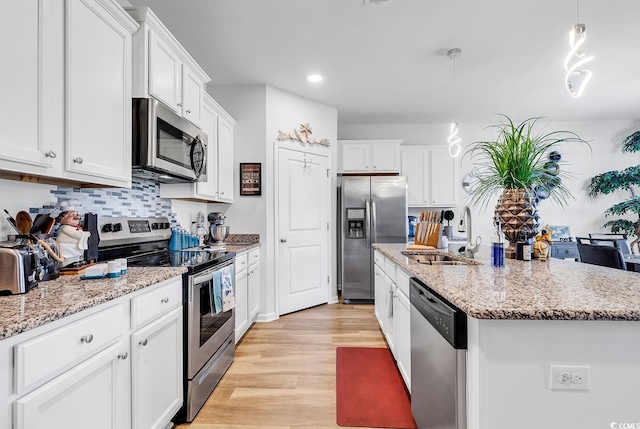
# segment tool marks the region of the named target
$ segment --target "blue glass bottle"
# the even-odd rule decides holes
[[[170,250],[174,251],[179,250],[178,243],[178,233],[176,229],[172,227],[171,234],[169,245],[169,250]]]

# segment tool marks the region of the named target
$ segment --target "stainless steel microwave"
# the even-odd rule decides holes
[[[202,181],[206,180],[207,164],[206,160],[207,150],[207,136],[198,128],[157,101],[151,98],[133,98],[132,149],[132,176],[162,183],[178,183]]]

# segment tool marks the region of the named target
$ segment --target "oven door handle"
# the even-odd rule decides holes
[[[213,273],[209,273],[198,277],[195,277],[193,280],[193,284],[194,286],[199,284],[213,280]]]

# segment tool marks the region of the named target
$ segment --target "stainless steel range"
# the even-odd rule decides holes
[[[223,311],[220,293],[221,282],[227,282],[235,292],[235,253],[219,249],[169,251],[168,246],[171,233],[169,220],[165,218],[105,218],[99,218],[98,226],[100,232],[99,261],[127,257],[128,267],[185,266],[189,271],[183,276],[184,334],[184,388],[185,400],[183,408],[177,414],[175,420],[191,422],[233,361],[235,354],[234,335],[235,321],[233,309]]]

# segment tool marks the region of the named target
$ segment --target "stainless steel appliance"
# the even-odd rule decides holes
[[[20,294],[28,292],[29,290],[38,285],[38,263],[35,251],[29,246],[12,242],[2,242],[0,245],[0,295],[15,294]]]
[[[183,275],[184,355],[184,405],[174,420],[191,422],[233,361],[235,354],[235,315],[233,309],[223,311],[216,307],[216,277],[224,272],[235,292],[235,253],[221,250],[202,250],[168,251],[168,242],[171,235],[169,221],[165,218],[99,218],[100,239],[99,260],[104,261],[126,256],[128,267],[183,266],[189,270]]]
[[[340,212],[341,249],[341,274],[342,298],[344,303],[359,302],[372,302],[374,297],[373,281],[374,275],[372,243],[407,243],[407,177],[398,176],[342,176]]]
[[[467,321],[466,314],[455,307],[417,279],[412,278],[410,284],[411,372],[411,407],[415,422],[419,428],[467,429],[466,396]]]
[[[163,183],[172,183],[206,181],[206,172],[207,136],[201,130],[154,99],[148,98],[133,98],[132,146],[132,176],[157,181]]]
[[[223,244],[224,240],[228,235],[230,230],[230,226],[224,226],[224,222],[226,218],[224,214],[220,212],[213,212],[208,214],[208,221],[210,222],[210,226],[209,230],[210,232],[207,242],[211,244],[219,245]]]

